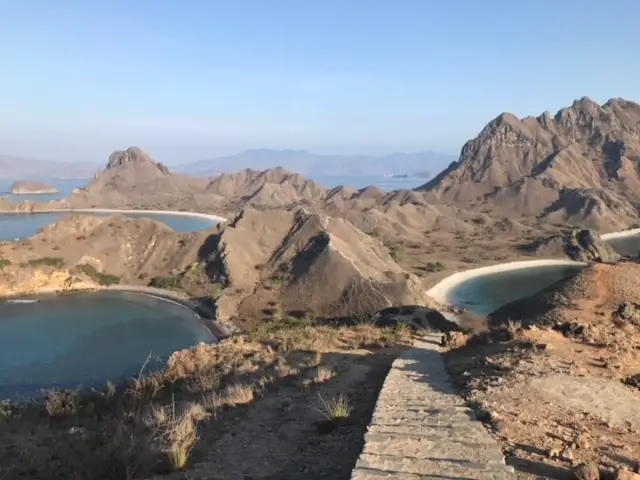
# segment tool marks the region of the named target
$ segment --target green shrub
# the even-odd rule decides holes
[[[445,265],[438,261],[439,262],[429,262],[424,266],[423,270],[427,271],[428,272],[438,272],[443,270],[446,268]]]
[[[10,260],[6,259],[0,259],[0,271],[4,269],[7,266],[11,265],[12,262]]]
[[[165,289],[181,289],[182,287],[180,278],[176,276],[172,276],[160,277],[156,276],[158,277],[154,277],[149,281],[148,286],[156,288]]]
[[[107,286],[120,283],[121,278],[117,276],[109,274],[105,274],[98,271],[91,265],[87,264],[80,264],[77,268],[98,283],[103,286]]]
[[[402,248],[402,247],[396,245],[396,246],[391,247],[389,250],[390,255],[394,261],[398,262],[402,260],[404,252]]]
[[[64,260],[59,257],[41,257],[43,258],[29,260],[27,264],[33,267],[44,266],[50,266],[58,268],[62,267],[64,264]]]

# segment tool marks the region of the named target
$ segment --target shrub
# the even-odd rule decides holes
[[[29,260],[27,264],[33,267],[44,266],[50,266],[58,268],[62,267],[64,264],[64,260],[59,257],[41,257],[43,258]]]
[[[0,259],[0,271],[4,269],[7,266],[11,265],[12,262],[10,260],[6,259]]]
[[[87,264],[80,264],[77,268],[98,283],[103,286],[107,286],[120,283],[121,279],[117,276],[109,274],[105,274],[98,271],[91,265]]]
[[[389,250],[390,255],[394,261],[398,262],[402,260],[404,252],[403,251],[402,247],[396,245],[396,246],[391,247]]]
[[[429,262],[424,266],[423,270],[427,271],[428,272],[438,272],[443,270],[445,269],[445,265],[438,261],[439,262]]]
[[[169,276],[163,277],[157,276],[150,279],[148,286],[163,289],[181,289],[182,287],[180,278],[176,276]]]

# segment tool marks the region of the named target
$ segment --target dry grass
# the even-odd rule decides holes
[[[411,339],[404,329],[378,328],[369,324],[341,327],[314,324],[309,318],[297,321],[287,318],[273,324],[267,324],[249,335],[232,338],[215,345],[202,345],[174,354],[164,372],[145,376],[146,362],[137,377],[121,385],[109,383],[102,389],[74,391],[52,390],[46,392],[42,401],[14,405],[2,404],[0,419],[0,478],[29,478],[35,480],[110,480],[151,478],[157,475],[190,468],[194,455],[206,450],[199,433],[205,431],[204,426],[220,419],[226,410],[245,407],[283,382],[299,385],[302,378],[312,379],[312,384],[318,386],[335,377],[336,372],[323,363],[323,353],[396,345]],[[319,408],[328,422],[342,422],[350,416],[351,408],[345,396],[337,395],[326,401],[322,397]]]
[[[334,377],[335,373],[332,369],[326,366],[318,366],[315,374],[312,380],[315,383],[323,383],[329,380]]]
[[[342,395],[326,400],[319,394],[319,403],[318,410],[326,420],[331,421],[346,420],[351,414],[351,408],[346,397]]]

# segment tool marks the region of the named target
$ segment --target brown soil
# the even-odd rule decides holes
[[[637,285],[640,265],[628,263],[617,265],[593,265],[574,278],[563,282],[541,294],[505,307],[491,318],[491,332],[465,336],[459,333],[451,337],[451,348],[446,355],[448,369],[469,401],[476,406],[483,420],[490,424],[493,432],[502,445],[508,460],[523,478],[565,478],[571,468],[581,463],[594,462],[606,473],[620,468],[635,469],[640,458],[640,422],[636,414],[640,408],[640,393],[633,382],[640,370],[640,324],[636,323],[633,306],[640,300],[640,290]],[[621,315],[620,304],[628,305]]]

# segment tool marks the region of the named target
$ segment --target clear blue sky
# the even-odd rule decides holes
[[[0,0],[0,152],[48,158],[104,160],[111,150],[136,144],[170,164],[248,148],[297,148],[337,153],[433,150],[455,153],[493,117],[505,110],[520,116],[556,110],[585,95],[601,103],[614,96],[640,100],[640,0],[540,0],[533,2],[510,0],[81,0]]]

